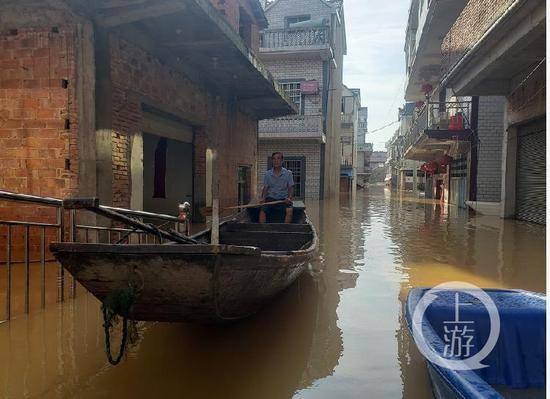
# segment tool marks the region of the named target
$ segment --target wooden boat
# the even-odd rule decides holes
[[[439,398],[483,399],[524,398],[545,398],[546,374],[545,368],[546,362],[546,297],[541,294],[519,290],[484,289],[495,304],[500,316],[500,333],[495,347],[481,363],[487,367],[476,370],[453,370],[426,360],[434,397]],[[428,306],[422,322],[422,328],[424,339],[429,349],[440,355],[444,349],[445,342],[443,320],[455,320],[455,290],[446,290],[437,294],[437,301]],[[474,346],[472,355],[478,352],[487,341],[490,328],[487,311],[480,301],[472,297],[472,300],[461,298],[468,306],[460,307],[460,319],[464,321],[475,321],[471,326]],[[406,317],[409,328],[412,332],[412,319],[416,306],[429,288],[414,288],[409,294],[406,305]]]
[[[295,207],[293,224],[274,223],[264,224],[254,223],[257,219],[257,211],[248,210],[220,224],[220,245],[210,245],[210,230],[204,231],[192,237],[197,244],[134,245],[67,243],[55,243],[51,245],[51,251],[63,266],[80,283],[102,302],[110,293],[133,284],[139,288],[139,294],[134,302],[130,316],[132,320],[175,322],[193,322],[210,323],[241,319],[254,314],[267,302],[294,282],[307,267],[317,249],[317,236],[314,228],[307,218],[304,207]]]

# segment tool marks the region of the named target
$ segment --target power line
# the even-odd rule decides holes
[[[368,131],[367,134],[371,134],[384,129],[395,124],[399,122],[399,120],[396,120],[381,127],[373,130],[372,131]]]

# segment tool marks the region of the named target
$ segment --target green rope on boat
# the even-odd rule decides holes
[[[138,289],[132,284],[128,284],[128,288],[118,289],[110,293],[103,302],[102,307],[104,322],[103,326],[105,334],[105,351],[109,362],[113,365],[119,364],[129,343],[134,343],[137,338],[137,330],[136,323],[131,320],[129,321],[130,313],[135,302],[140,293]],[[120,318],[122,318],[122,337],[118,355],[114,358],[111,351],[111,331]]]

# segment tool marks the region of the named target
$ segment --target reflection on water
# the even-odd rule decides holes
[[[466,211],[442,207],[434,202],[401,197],[379,187],[367,192],[359,192],[356,197],[308,204],[308,213],[320,233],[320,253],[311,270],[274,303],[255,317],[240,323],[223,327],[206,327],[177,324],[148,323],[142,324],[140,340],[120,366],[112,367],[105,362],[99,305],[91,295],[80,294],[77,299],[0,325],[0,397],[77,397],[87,398],[120,397],[255,398],[400,398],[423,398],[431,395],[424,365],[407,332],[401,305],[412,286],[428,286],[451,280],[461,280],[487,287],[508,287],[545,291],[545,228],[524,223],[470,215]]]

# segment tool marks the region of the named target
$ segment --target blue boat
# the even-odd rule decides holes
[[[417,317],[416,332],[421,331],[423,339],[416,344],[426,358],[427,367],[432,384],[433,395],[438,399],[445,398],[477,399],[482,398],[546,398],[546,295],[520,290],[510,290],[488,289],[478,290],[486,293],[495,304],[500,320],[500,330],[496,344],[481,363],[486,367],[473,370],[457,370],[445,367],[440,362],[431,360],[434,355],[425,353],[426,349],[433,351],[441,358],[455,360],[462,362],[481,350],[489,340],[491,324],[488,310],[479,299],[460,290],[446,289],[439,291],[433,296],[422,299],[430,288],[414,288],[408,295],[405,312],[409,329],[412,336],[414,312],[420,302],[425,305],[423,317]],[[463,327],[468,323],[468,335],[456,328],[456,337],[469,338],[461,343],[471,346],[460,353],[451,352],[451,344],[454,338],[449,333],[459,325]]]

